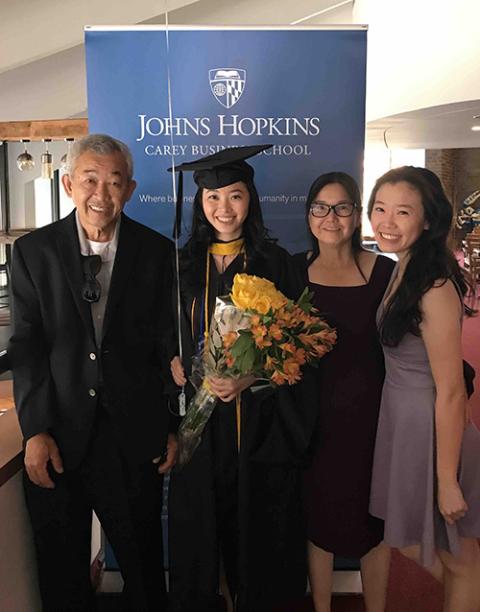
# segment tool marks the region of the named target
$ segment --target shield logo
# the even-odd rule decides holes
[[[209,79],[211,90],[214,96],[219,103],[226,108],[229,109],[237,103],[244,91],[246,79],[246,70],[230,68],[222,68],[209,70]]]

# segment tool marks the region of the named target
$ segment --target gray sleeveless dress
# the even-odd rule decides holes
[[[480,431],[471,422],[464,431],[459,472],[459,482],[469,510],[464,517],[451,526],[446,523],[440,513],[436,502],[435,429],[435,419],[434,408],[436,391],[425,346],[422,338],[407,333],[397,347],[384,347],[386,374],[382,395],[374,458],[370,505],[371,514],[385,520],[384,539],[389,546],[400,548],[416,544],[421,544],[421,563],[426,567],[432,566],[436,549],[442,549],[457,555],[459,550],[458,537],[480,537]],[[377,323],[384,309],[381,303],[377,315]],[[397,274],[395,270],[392,275],[391,283]]]

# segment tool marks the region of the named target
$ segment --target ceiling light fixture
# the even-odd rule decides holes
[[[53,158],[51,154],[48,149],[48,143],[51,142],[51,139],[42,139],[45,144],[45,152],[41,156],[41,178],[50,180],[53,179]]]
[[[473,125],[471,128],[472,131],[480,131],[480,125]]]
[[[35,165],[34,157],[29,153],[28,154],[26,143],[31,142],[27,139],[22,139],[21,141],[24,145],[24,152],[18,155],[16,162],[17,166],[20,171],[27,171],[33,169]]]
[[[71,148],[71,144],[74,140],[74,138],[67,138],[63,139],[67,142],[67,153],[62,156],[60,160],[60,169],[64,174],[67,170],[68,156],[69,156]]]

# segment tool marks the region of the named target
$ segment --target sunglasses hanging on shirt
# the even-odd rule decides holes
[[[83,256],[82,254],[82,265],[84,277],[84,282],[82,288],[82,298],[89,303],[95,303],[99,301],[101,296],[101,286],[96,277],[100,271],[102,264],[102,260],[100,255],[91,255]]]

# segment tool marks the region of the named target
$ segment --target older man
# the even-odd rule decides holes
[[[163,393],[166,351],[163,343],[171,327],[170,299],[172,246],[169,240],[126,217],[121,211],[135,189],[130,151],[124,144],[106,135],[91,135],[73,145],[67,174],[61,179],[77,210],[67,217],[17,240],[13,253],[12,290],[14,309],[14,331],[9,348],[14,378],[15,401],[25,441],[25,494],[33,528],[44,612],[91,612],[95,607],[90,581],[90,540],[92,508],[96,512],[112,546],[125,580],[124,594],[129,611],[164,611],[165,589],[162,563],[161,514],[162,476],[175,462],[176,442],[170,431],[168,412]]]

